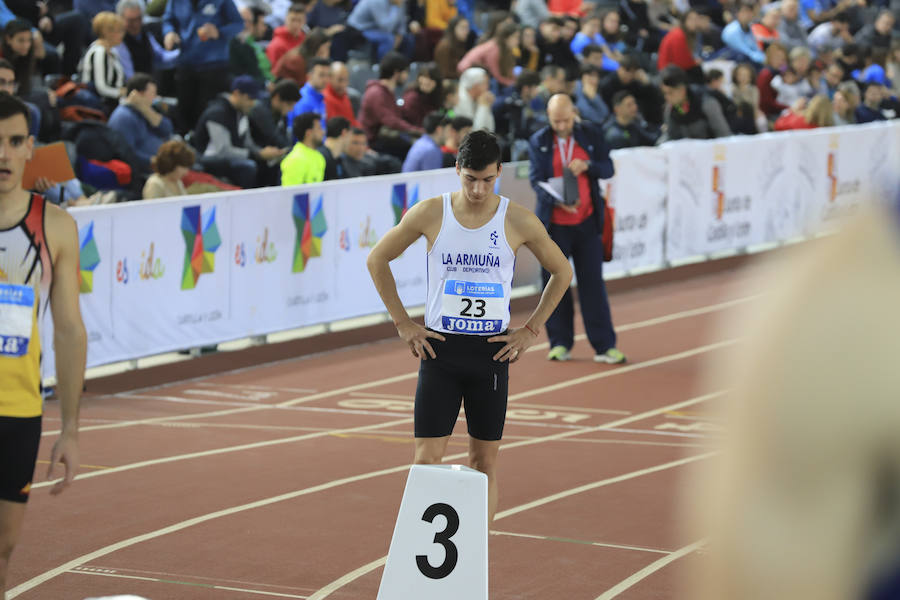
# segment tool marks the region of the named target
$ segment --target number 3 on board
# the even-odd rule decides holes
[[[451,539],[458,530],[460,522],[458,514],[453,507],[445,503],[436,503],[428,507],[422,516],[422,520],[432,524],[436,516],[441,515],[445,517],[447,521],[446,527],[442,531],[435,533],[433,543],[442,545],[445,550],[445,558],[442,564],[435,568],[430,564],[426,555],[416,555],[416,562],[419,570],[422,574],[431,579],[443,579],[452,573],[458,561],[458,549]]]

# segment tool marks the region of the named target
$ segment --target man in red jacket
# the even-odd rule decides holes
[[[424,130],[404,120],[396,103],[396,89],[405,83],[408,75],[409,65],[407,58],[396,51],[390,51],[382,59],[379,66],[379,79],[369,81],[361,102],[359,119],[365,131],[371,147],[377,151],[390,154],[403,160],[411,146],[411,138],[423,134]]]
[[[304,29],[306,25],[307,3],[298,1],[293,3],[288,10],[284,25],[276,28],[273,33],[273,37],[266,49],[266,54],[272,66],[277,65],[280,58],[288,51],[300,45],[305,38]]]
[[[347,93],[349,81],[349,70],[344,62],[336,61],[331,64],[331,77],[330,81],[323,91],[327,120],[336,117],[342,117],[347,119],[353,128],[360,126],[353,111],[351,100]]]

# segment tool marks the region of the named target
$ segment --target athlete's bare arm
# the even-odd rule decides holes
[[[62,418],[62,432],[53,449],[48,470],[48,479],[51,475],[58,460],[65,464],[65,477],[53,486],[51,494],[59,494],[73,481],[78,464],[78,447],[77,443],[79,403],[83,385],[86,356],[86,334],[79,307],[79,247],[77,229],[74,219],[62,210],[48,203],[45,224],[49,247],[52,254],[53,276],[50,292],[50,298],[54,327],[54,345],[56,357],[57,394],[59,398]]]
[[[507,213],[507,239],[514,251],[523,245],[529,249],[551,276],[543,292],[537,307],[521,329],[511,330],[508,334],[489,338],[489,342],[499,341],[507,343],[495,356],[494,360],[508,360],[514,363],[528,347],[536,341],[538,332],[550,316],[570,285],[572,278],[572,269],[569,262],[556,244],[550,237],[546,229],[534,213],[519,205],[510,203]]]
[[[388,263],[398,257],[422,236],[426,236],[430,248],[440,230],[443,211],[441,197],[435,197],[416,204],[406,213],[399,224],[387,232],[371,251],[367,260],[367,265],[375,286],[383,301],[402,339],[407,342],[413,355],[417,358],[437,357],[426,338],[432,338],[444,341],[444,337],[412,321],[404,307],[398,293],[395,280]]]

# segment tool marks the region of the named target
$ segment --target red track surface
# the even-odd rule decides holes
[[[373,599],[380,581],[381,566],[344,577],[386,555],[412,453],[411,412],[417,364],[399,339],[189,381],[107,396],[86,395],[82,411],[82,477],[62,497],[50,498],[47,484],[36,485],[9,577],[12,598],[63,600],[126,593],[162,599],[308,598]],[[588,343],[580,337],[571,363],[547,363],[544,344],[512,366],[508,420],[500,462],[500,509],[490,540],[491,600],[518,599],[672,598],[691,552],[671,554],[697,541],[681,536],[674,503],[680,478],[707,455],[713,425],[695,416],[717,397],[701,375],[705,360],[731,346],[714,324],[737,314],[753,298],[741,297],[740,272],[725,272],[613,295],[613,314],[629,364],[615,367],[594,365]],[[45,461],[59,425],[57,404],[48,403],[40,460]],[[447,462],[464,462],[466,442],[464,423],[458,423]],[[651,570],[619,587],[619,594],[602,595],[652,564]],[[40,462],[38,480],[44,475],[47,462]],[[514,326],[525,318],[514,314]]]

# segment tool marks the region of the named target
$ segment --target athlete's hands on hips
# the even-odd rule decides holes
[[[445,338],[437,332],[431,331],[411,320],[408,320],[397,324],[398,334],[409,346],[414,357],[426,360],[430,358],[435,359],[436,355],[431,345],[428,341],[428,337],[445,342]]]
[[[65,467],[64,478],[56,482],[51,489],[51,495],[57,495],[64,491],[74,480],[79,459],[77,438],[73,435],[63,433],[55,443],[52,450],[47,475],[48,480],[53,477],[53,470],[58,462],[64,463]]]
[[[511,330],[505,335],[491,337],[487,341],[491,343],[496,342],[506,342],[499,352],[492,358],[497,361],[507,361],[511,363],[516,362],[525,351],[536,341],[537,337],[526,328]]]

